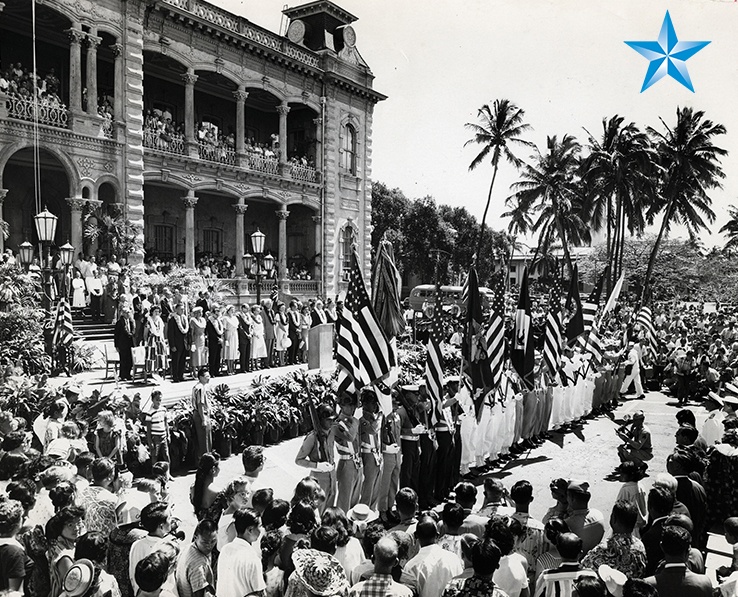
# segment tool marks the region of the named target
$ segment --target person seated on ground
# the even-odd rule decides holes
[[[638,410],[633,415],[631,421],[618,428],[616,434],[625,442],[617,448],[621,462],[632,461],[640,465],[643,471],[647,468],[647,462],[653,458],[653,452],[650,429],[644,423],[645,419],[645,415],[642,410]]]
[[[649,584],[657,588],[659,595],[686,597],[712,597],[713,593],[712,582],[708,576],[694,573],[686,567],[686,562],[692,538],[689,532],[683,528],[671,525],[664,527],[660,544],[664,555],[665,563],[662,571],[644,579]]]
[[[591,497],[589,490],[589,483],[585,481],[571,480],[568,485],[567,496],[570,514],[565,521],[571,531],[582,539],[582,554],[585,555],[602,540],[605,532],[604,517],[600,511],[589,507],[589,501]]]
[[[582,539],[574,533],[562,533],[558,539],[557,546],[563,562],[557,568],[544,571],[536,589],[535,597],[554,597],[560,595],[574,595],[575,581],[584,576],[596,576],[595,572],[586,568],[578,562],[582,551]]]
[[[601,564],[606,564],[629,577],[642,577],[646,566],[646,552],[642,541],[633,535],[638,518],[638,510],[634,502],[618,500],[613,507],[610,519],[612,535],[589,552],[582,560],[582,565],[587,568],[597,570]]]

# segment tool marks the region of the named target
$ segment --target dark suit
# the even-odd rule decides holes
[[[160,301],[161,317],[164,322],[168,322],[169,316],[173,313],[173,309],[172,305],[170,301],[167,297],[163,297]]]
[[[245,372],[250,371],[251,331],[251,321],[244,316],[243,311],[236,314],[239,321],[238,332],[240,367],[240,372]]]
[[[288,364],[297,364],[297,359],[298,351],[301,335],[301,313],[297,310],[288,310],[288,336],[291,341],[291,344],[288,350]]]
[[[275,323],[274,312],[270,309],[263,308],[263,315],[262,319],[264,328],[264,336],[267,352],[267,360],[266,358],[267,367],[271,367],[273,364],[273,355],[275,340],[275,336],[274,327]]]
[[[657,588],[659,595],[664,596],[695,597],[710,597],[714,594],[711,580],[707,575],[697,574],[687,569],[685,564],[673,565],[667,564],[663,571],[655,575],[644,579],[648,584]]]
[[[120,316],[116,323],[114,333],[114,344],[120,356],[120,380],[131,379],[131,372],[133,365],[132,349],[134,345],[134,322],[126,315]]]
[[[311,321],[312,319],[311,327],[315,327],[323,324],[328,323],[328,318],[327,313],[324,309],[320,312],[316,311],[318,310],[313,310],[311,314]]]
[[[202,307],[203,311],[203,314],[205,317],[210,309],[210,305],[209,302],[207,298],[199,298],[196,302],[196,307]]]
[[[223,329],[221,324],[216,328],[212,323],[211,318],[207,318],[206,331],[209,357],[208,362],[209,370],[211,377],[215,377],[219,375],[221,359],[221,355],[223,339]]]
[[[653,522],[646,525],[641,532],[641,539],[644,545],[646,551],[647,561],[645,572],[646,575],[653,575],[659,563],[663,558],[663,554],[660,543],[663,532],[664,524],[666,517],[662,517]]]
[[[187,345],[187,334],[180,329],[180,325],[184,330],[188,330],[188,324],[182,315],[183,320],[178,326],[176,321],[177,315],[172,313],[167,323],[167,338],[170,349],[172,376],[174,382],[183,381],[184,377]]]
[[[699,548],[702,547],[707,505],[706,493],[703,487],[698,483],[686,476],[677,476],[677,486],[676,499],[685,505],[689,511],[694,527],[692,545]]]

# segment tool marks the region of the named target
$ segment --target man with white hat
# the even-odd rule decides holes
[[[457,434],[460,409],[456,395],[459,389],[459,376],[451,376],[444,379],[444,393],[441,416],[435,426],[435,430],[438,447],[436,453],[437,462],[435,490],[434,494],[436,500],[441,501],[445,500],[451,488],[455,486],[458,481],[460,464],[456,461],[457,454],[460,462],[460,433]]]
[[[400,477],[400,487],[411,487],[417,494],[419,483],[419,466],[420,462],[419,433],[423,428],[418,419],[419,401],[419,386],[415,384],[402,385],[401,406],[397,409],[401,422],[401,439],[402,461]]]

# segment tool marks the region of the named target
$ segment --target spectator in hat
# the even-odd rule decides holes
[[[589,482],[573,480],[568,483],[567,497],[570,515],[564,520],[571,531],[582,539],[581,553],[585,555],[602,540],[605,532],[604,517],[600,511],[589,507],[589,501],[591,497],[589,490]]]
[[[362,464],[360,449],[360,428],[359,421],[354,415],[358,405],[354,395],[345,394],[339,398],[340,413],[334,425],[335,433],[335,445],[338,453],[337,474],[337,506],[347,512],[358,502],[361,494]]]
[[[653,450],[650,429],[644,424],[645,418],[645,414],[641,409],[634,413],[630,423],[622,426],[618,429],[617,435],[625,442],[617,448],[621,462],[632,461],[645,470],[647,461],[653,459]]]
[[[295,568],[294,575],[296,579],[306,590],[308,597],[333,597],[346,594],[349,584],[340,562],[330,554],[313,549],[301,549],[294,552],[292,558]]]
[[[363,479],[359,501],[371,508],[376,508],[379,495],[378,493],[383,462],[382,449],[382,426],[383,420],[376,391],[372,388],[364,388],[361,393],[362,407],[362,415],[359,421],[359,433],[361,457],[363,468]]]

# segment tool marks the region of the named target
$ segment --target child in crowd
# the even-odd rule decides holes
[[[721,577],[726,577],[730,575],[734,572],[738,571],[738,517],[730,517],[723,522],[725,541],[732,546],[733,551],[732,562],[730,566],[723,566],[717,569],[717,575]]]
[[[122,454],[122,436],[116,424],[116,418],[112,411],[108,410],[103,410],[98,414],[97,421],[97,428],[95,434],[95,448],[97,455],[101,458],[105,457],[110,459],[118,465],[122,465],[123,461]]]
[[[154,390],[151,395],[151,409],[146,418],[147,437],[151,460],[152,464],[159,461],[170,462],[169,452],[168,423],[168,417],[166,408],[162,404],[162,393],[158,390]]]

